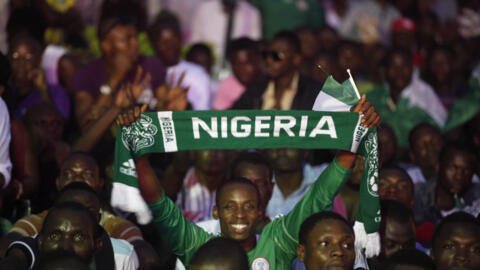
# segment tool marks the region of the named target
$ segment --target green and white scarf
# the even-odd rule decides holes
[[[357,244],[368,250],[367,235],[374,235],[378,230],[380,220],[377,187],[378,170],[377,138],[375,129],[365,129],[361,123],[361,117],[358,113],[346,112],[304,111],[275,111],[244,110],[240,111],[191,111],[175,112],[167,111],[143,113],[140,120],[127,127],[120,128],[117,136],[115,149],[114,180],[111,201],[112,206],[128,212],[135,212],[140,223],[148,223],[152,217],[139,191],[135,163],[143,154],[189,150],[214,149],[255,149],[289,147],[309,149],[337,149],[349,151],[365,156],[364,172],[360,192],[360,204],[355,227],[362,229],[357,238],[361,238]],[[326,84],[335,82],[333,78],[329,78]],[[370,245],[379,246],[378,242]],[[372,253],[379,253],[375,249]],[[340,90],[346,87],[340,86]]]

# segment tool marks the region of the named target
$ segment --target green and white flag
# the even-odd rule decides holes
[[[359,209],[358,220],[362,225],[365,241],[360,241],[361,247],[367,247],[367,235],[374,234],[378,229],[379,218],[377,188],[377,159],[376,129],[366,130],[361,123],[361,116],[357,113],[349,112],[350,104],[357,103],[352,99],[341,98],[340,101],[349,100],[345,112],[313,111],[268,111],[252,110],[230,111],[190,111],[174,112],[168,111],[143,113],[140,120],[127,127],[120,128],[117,136],[115,149],[114,180],[111,201],[112,206],[128,212],[135,212],[140,223],[148,223],[151,218],[150,212],[139,191],[135,163],[144,153],[173,152],[185,150],[216,149],[231,149],[274,148],[291,147],[309,149],[337,149],[360,153],[365,156],[365,168],[361,196],[365,201]],[[339,85],[330,76],[323,89],[332,99],[335,91],[343,93],[342,97],[347,97],[351,87],[346,84]],[[318,105],[316,108],[329,108]]]

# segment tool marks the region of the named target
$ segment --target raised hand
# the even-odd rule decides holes
[[[182,111],[186,109],[188,103],[187,98],[187,94],[188,88],[181,86],[186,73],[184,70],[180,76],[180,77],[176,84],[173,83],[174,79],[174,73],[170,74],[169,82],[162,85],[155,90],[155,96],[157,100],[157,111]]]
[[[121,109],[126,109],[134,105],[139,97],[145,89],[150,82],[152,76],[147,72],[144,76],[143,68],[138,65],[134,81],[133,83],[129,83],[121,87],[116,95],[114,104]]]
[[[140,119],[141,112],[142,113],[144,113],[147,109],[147,104],[145,104],[141,106],[143,107],[136,106],[128,110],[121,113],[117,116],[116,123],[121,126],[128,126],[134,122]]]
[[[358,112],[359,114],[364,116],[361,120],[365,128],[369,128],[377,126],[380,124],[381,118],[379,114],[378,114],[373,106],[370,102],[366,100],[366,95],[363,95],[359,101],[355,106],[353,109],[353,112]]]

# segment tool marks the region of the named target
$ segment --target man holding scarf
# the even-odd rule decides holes
[[[317,212],[330,209],[333,204],[333,199],[350,175],[350,169],[354,166],[356,154],[348,152],[341,151],[330,165],[319,177],[305,196],[288,215],[276,219],[266,226],[260,236],[255,236],[255,225],[259,218],[258,205],[259,200],[257,188],[242,180],[234,179],[223,184],[217,191],[217,204],[213,211],[214,216],[220,220],[222,231],[222,236],[235,239],[243,246],[248,255],[251,269],[289,269],[292,262],[296,255],[298,233],[301,223],[310,215]],[[182,261],[187,265],[197,249],[208,240],[214,237],[192,223],[186,220],[179,209],[164,194],[163,190],[148,161],[148,155],[142,155],[135,164],[139,188],[153,215],[154,224],[165,240]],[[364,116],[360,120],[365,128],[375,127],[381,121],[375,110],[367,100],[363,97],[352,110]],[[132,112],[119,116],[118,122],[124,125],[129,125],[134,120]],[[140,117],[137,110],[136,119]]]

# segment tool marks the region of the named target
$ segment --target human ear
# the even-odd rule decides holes
[[[305,250],[304,246],[301,244],[300,243],[297,247],[297,255],[298,259],[300,262],[304,262]]]
[[[218,208],[216,204],[213,208],[212,213],[213,217],[218,220],[219,218],[218,212]]]

